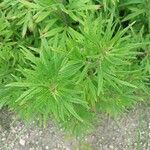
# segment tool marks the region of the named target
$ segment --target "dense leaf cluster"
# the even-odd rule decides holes
[[[150,0],[54,0],[1,0],[0,3],[0,108],[6,106],[15,111],[23,118],[27,120],[38,120],[41,124],[46,125],[47,120],[50,118],[57,122],[61,125],[75,134],[83,133],[87,128],[91,127],[91,123],[96,120],[96,113],[103,112],[108,114],[113,117],[127,110],[127,108],[132,107],[138,102],[149,98],[150,68]]]

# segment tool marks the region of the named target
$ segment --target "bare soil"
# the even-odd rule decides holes
[[[150,107],[145,105],[138,106],[127,114],[121,117],[116,120],[109,118],[103,115],[98,116],[99,120],[95,126],[95,130],[90,134],[85,136],[85,137],[82,141],[66,136],[63,131],[59,130],[51,121],[48,126],[49,127],[43,128],[39,128],[33,121],[30,125],[25,125],[22,121],[16,120],[14,122],[14,115],[10,112],[4,109],[0,110],[0,150],[150,150]]]

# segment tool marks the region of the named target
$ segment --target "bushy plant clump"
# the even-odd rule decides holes
[[[51,119],[66,129],[77,135],[87,130],[96,119],[97,112],[103,112],[113,117],[115,117],[134,105],[139,102],[149,98],[150,68],[150,0],[148,0],[92,0],[1,0],[0,3],[0,108],[5,106],[14,111],[20,116],[27,121],[38,120],[40,124],[45,126],[48,120]]]

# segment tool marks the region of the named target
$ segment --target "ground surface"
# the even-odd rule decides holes
[[[72,138],[67,138],[62,131],[58,130],[52,123],[49,123],[48,127],[44,129],[39,128],[33,123],[27,126],[20,121],[13,122],[13,118],[10,118],[11,114],[9,112],[3,111],[0,112],[0,150],[150,150],[150,107],[146,107],[142,105],[140,105],[133,110],[129,112],[129,114],[115,121],[104,116],[99,116],[100,121],[96,126],[96,130],[92,133],[84,138],[84,142],[80,143],[76,140]]]

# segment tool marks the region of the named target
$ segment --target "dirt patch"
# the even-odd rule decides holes
[[[13,115],[11,111],[10,110],[9,112],[7,107],[3,107],[5,108],[0,109],[0,132],[3,128],[3,130],[9,130],[10,129],[10,125],[12,121],[12,115]]]
[[[99,122],[95,125],[96,127],[95,131],[89,135],[84,138],[82,142],[72,138],[66,137],[63,131],[58,130],[54,124],[50,122],[47,128],[43,129],[36,126],[34,122],[29,125],[26,125],[20,121],[16,121],[13,123],[9,123],[13,121],[5,122],[9,120],[10,114],[6,115],[7,114],[3,109],[3,113],[1,113],[1,120],[0,141],[0,150],[150,150],[150,107],[144,105],[140,105],[123,117],[116,120],[114,120],[102,115],[98,116]],[[2,120],[2,114],[5,116]],[[6,122],[6,126],[4,125]]]
[[[146,110],[144,106],[140,106],[131,111],[128,115],[124,116],[124,117],[117,120],[113,120],[105,117],[100,119],[102,122],[97,125],[96,131],[92,134],[93,138],[93,141],[91,142],[91,146],[92,144],[94,150],[150,150],[150,119],[149,121],[150,114],[150,110],[147,106]]]

